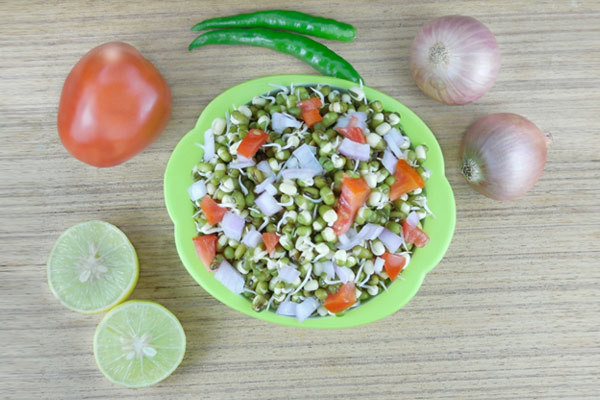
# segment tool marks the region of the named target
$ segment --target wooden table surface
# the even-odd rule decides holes
[[[446,398],[461,399],[598,398],[600,391],[600,171],[600,4],[597,0],[537,1],[514,6],[505,1],[301,2],[244,5],[239,1],[223,0],[211,2],[55,2],[5,1],[0,8],[0,258],[0,398],[36,399],[130,398],[135,399],[351,399]],[[326,42],[356,66],[369,85],[388,93],[413,109],[434,131],[443,150],[457,205],[456,233],[445,258],[426,279],[418,295],[398,313],[370,325],[341,331],[317,331],[280,327],[242,315],[212,298],[186,273],[175,250],[172,225],[163,203],[162,176],[171,151],[212,98],[235,84],[271,73],[314,73],[311,68],[291,57],[256,48],[210,46],[190,54],[186,46],[196,36],[188,29],[201,19],[278,6],[341,19],[355,25],[359,35],[353,43]],[[47,289],[45,263],[57,235],[73,224],[101,218],[119,226],[129,237],[140,255],[140,280],[131,298],[156,300],[170,309],[181,321],[188,336],[185,360],[172,376],[154,387],[140,390],[125,389],[109,383],[95,367],[91,338],[102,315],[81,315],[63,308]],[[120,166],[104,169],[90,167],[72,158],[59,142],[55,120],[62,83],[75,62],[92,47],[111,40],[129,41],[157,66],[173,89],[173,118],[160,138],[141,154]],[[447,14],[471,14],[494,31],[502,53],[502,67],[495,87],[476,103],[460,107],[443,106],[423,95],[410,78],[408,59],[411,40],[425,21]],[[555,137],[542,178],[524,198],[505,203],[490,200],[472,191],[457,172],[458,143],[465,128],[477,118],[492,112],[514,112],[524,115]]]

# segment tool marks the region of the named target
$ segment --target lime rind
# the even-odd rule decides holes
[[[103,221],[88,221],[73,226],[62,233],[56,242],[50,254],[47,265],[48,283],[52,292],[64,306],[74,311],[89,314],[104,312],[125,300],[132,292],[138,280],[139,274],[139,265],[137,255],[133,246],[125,234],[115,226]]]
[[[128,387],[146,387],[157,383],[163,380],[173,373],[183,359],[186,347],[186,340],[185,333],[178,319],[168,310],[158,303],[142,300],[131,300],[117,306],[107,313],[98,326],[95,333],[93,343],[93,350],[97,365],[101,371],[111,382]]]

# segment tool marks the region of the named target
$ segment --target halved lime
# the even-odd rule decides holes
[[[152,385],[168,377],[182,361],[185,352],[186,340],[184,331],[179,321],[169,310],[158,304],[150,301],[132,300],[119,305],[107,313],[97,328],[94,337],[93,348],[96,361],[101,371],[110,381],[129,387],[143,387]]]
[[[73,226],[64,232],[57,240],[50,254],[47,269],[49,286],[53,293],[64,305],[72,310],[84,313],[96,313],[106,311],[126,299],[135,287],[139,274],[138,259],[134,248],[124,233],[114,226],[106,222],[100,221],[87,221]]]

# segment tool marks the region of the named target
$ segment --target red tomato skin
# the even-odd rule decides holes
[[[424,247],[428,243],[430,239],[426,232],[416,226],[414,227],[407,223],[409,222],[404,221],[402,226],[403,234],[404,238],[407,243],[413,243],[416,247],[420,248]]]
[[[324,307],[333,313],[337,313],[341,312],[345,310],[351,306],[356,303],[356,297],[355,286],[354,282],[350,281],[341,286],[338,291],[338,292],[328,295],[324,303]]]
[[[344,178],[340,195],[336,209],[336,212],[338,217],[332,227],[337,236],[345,233],[351,226],[359,209],[364,205],[371,191],[365,180],[362,178],[351,178],[344,174]]]
[[[213,234],[209,235],[194,237],[193,242],[198,256],[203,263],[206,269],[210,272],[214,272],[211,268],[212,261],[213,261],[216,255],[216,250],[217,236]]]
[[[122,163],[140,152],[154,141],[164,129],[170,119],[172,100],[169,86],[154,65],[132,46],[121,42],[110,42],[96,47],[83,56],[73,68],[64,82],[58,110],[57,125],[60,139],[67,150],[76,158],[88,164],[99,167],[109,167]]]
[[[395,201],[403,195],[418,188],[422,188],[426,185],[419,173],[404,160],[400,159],[397,164],[395,175],[396,180],[389,190],[389,198],[391,201]]]
[[[276,233],[270,233],[266,232],[262,234],[263,241],[269,255],[272,255],[275,250],[280,238]]]
[[[237,153],[247,158],[252,158],[257,152],[264,143],[266,143],[270,136],[265,132],[259,129],[251,129],[244,138],[241,142],[237,149]]]
[[[385,261],[384,265],[385,271],[389,276],[391,281],[394,281],[400,272],[405,268],[406,264],[406,257],[387,252],[386,252],[381,256]]]
[[[201,201],[200,206],[207,220],[210,225],[214,225],[220,222],[223,218],[228,209],[222,207],[217,203],[207,194],[203,197]]]

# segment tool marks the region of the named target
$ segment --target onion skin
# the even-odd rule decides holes
[[[506,113],[490,114],[480,119],[470,126],[464,135],[460,146],[461,172],[474,189],[488,197],[498,200],[509,200],[517,198],[523,195],[535,185],[541,175],[545,165],[547,154],[547,148],[551,141],[535,124],[523,117],[516,114]]]
[[[419,87],[425,94],[442,103],[450,105],[462,105],[475,101],[486,93],[495,83],[500,67],[500,53],[495,37],[489,29],[475,18],[464,16],[453,15],[441,17],[429,22],[419,31],[412,44],[410,62],[411,71],[413,78]]]

